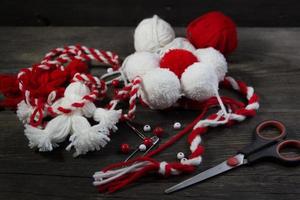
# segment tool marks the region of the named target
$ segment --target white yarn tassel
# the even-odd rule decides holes
[[[92,102],[86,102],[83,108],[81,109],[82,113],[85,117],[90,118],[92,117],[94,112],[95,112],[96,108],[95,104]]]
[[[70,150],[73,145],[76,151],[73,155],[74,157],[78,156],[82,154],[86,154],[89,151],[100,150],[100,148],[105,146],[110,140],[109,136],[108,138],[109,133],[109,129],[100,125],[91,126],[86,118],[78,115],[74,115],[73,117],[72,115],[72,131],[73,133],[69,139],[71,143],[70,143],[66,149],[66,150]]]
[[[33,112],[33,110],[32,106],[28,105],[23,99],[19,104],[18,102],[17,109],[17,116],[22,123],[24,123],[24,124],[29,122],[30,120],[30,116]]]
[[[64,115],[60,115],[49,121],[44,130],[41,129],[30,125],[25,125],[25,134],[29,141],[29,145],[31,149],[35,147],[39,148],[39,151],[52,151],[53,147],[57,147],[59,145],[56,143],[62,142],[66,137],[69,134],[71,126],[71,120],[69,116]]]
[[[93,117],[95,121],[98,121],[100,126],[105,127],[114,131],[118,130],[117,129],[116,123],[118,122],[121,116],[122,111],[120,110],[109,110],[101,108],[97,108],[94,113]]]

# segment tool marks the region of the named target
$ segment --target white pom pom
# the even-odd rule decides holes
[[[205,100],[213,96],[215,96],[218,89],[218,79],[216,74],[211,65],[207,64],[208,63],[197,62],[188,67],[182,75],[181,80],[182,88],[185,95],[190,99],[200,101]]]
[[[41,151],[51,151],[54,147],[58,146],[57,143],[62,142],[66,137],[69,134],[71,126],[71,120],[69,116],[64,115],[60,115],[49,121],[44,130],[34,127],[30,125],[25,125],[25,134],[29,141],[29,146],[32,148],[37,147]]]
[[[162,57],[164,54],[173,49],[183,49],[192,52],[196,51],[195,47],[185,38],[179,37],[177,37],[170,43],[163,47],[159,49],[157,53]]]
[[[159,66],[159,56],[158,56],[155,54],[147,52],[137,52],[133,54],[132,54],[127,57],[123,63],[122,68],[124,70],[125,76],[128,78],[126,79],[132,80],[137,76],[141,76],[145,74],[147,72],[155,68],[158,68]]]
[[[134,37],[134,42],[135,50],[138,51],[144,51],[155,52],[157,49],[162,47],[169,43],[174,39],[175,35],[174,31],[170,25],[170,24],[160,18],[156,15],[155,14],[152,18],[148,18],[141,21],[138,25],[135,30]]]
[[[157,68],[145,74],[142,78],[142,83],[140,93],[141,97],[145,103],[147,103],[151,108],[156,109],[164,109],[172,106],[179,99],[181,95],[181,91],[180,82],[176,75],[172,72],[167,69]]]
[[[217,50],[211,47],[208,48],[198,49],[194,52],[194,53],[200,61],[201,62],[205,63],[209,63],[215,70],[218,77],[218,80],[221,81],[223,80],[227,72],[227,63],[225,58],[222,53],[221,53]]]

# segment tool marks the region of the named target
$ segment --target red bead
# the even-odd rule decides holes
[[[161,137],[164,131],[164,129],[160,127],[156,127],[153,131],[153,132],[157,137]]]
[[[112,85],[115,87],[118,87],[120,82],[118,82],[120,81],[116,79],[112,81]]]
[[[153,143],[152,139],[150,138],[145,138],[143,142],[146,146],[147,147],[151,146]]]
[[[121,145],[121,152],[125,154],[128,154],[130,152],[130,148],[129,144],[125,143],[124,143],[122,144]]]

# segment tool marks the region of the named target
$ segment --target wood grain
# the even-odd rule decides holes
[[[144,18],[157,14],[162,17],[175,26],[186,26],[187,23],[196,17],[206,12],[214,10],[219,10],[230,16],[236,21],[239,26],[248,26],[253,27],[257,26],[278,27],[300,26],[300,11],[299,13],[300,4],[299,0],[251,0],[220,0],[216,1],[206,0],[186,0],[182,1],[166,0],[93,0],[25,0],[0,0],[0,25],[9,26],[82,26],[136,26],[138,22]]]
[[[120,124],[118,132],[113,135],[111,143],[102,151],[94,152],[76,159],[72,158],[71,153],[64,150],[65,144],[51,153],[40,153],[28,148],[22,125],[12,111],[0,111],[0,199],[28,199],[32,200],[39,199],[168,199],[176,200],[193,199],[252,199],[262,200],[267,199],[295,199],[299,198],[300,174],[299,168],[290,168],[267,162],[247,167],[241,168],[192,187],[172,195],[163,195],[163,190],[172,185],[190,176],[190,175],[168,178],[152,176],[146,177],[123,190],[111,195],[99,194],[93,186],[91,176],[93,172],[111,163],[121,161],[126,157],[118,153],[118,147],[123,142],[137,145],[138,139],[125,125]],[[261,99],[261,108],[257,116],[231,128],[221,128],[211,129],[203,138],[206,149],[203,163],[197,171],[201,171],[224,160],[250,141],[252,131],[257,123],[266,119],[277,119],[283,121],[286,125],[291,137],[300,139],[300,129],[298,121],[300,114],[300,93],[299,89],[300,81],[300,50],[300,28],[239,28],[239,48],[228,60],[230,64],[229,69],[229,74],[254,86]],[[42,58],[44,54],[52,48],[69,44],[80,43],[92,47],[112,50],[118,53],[123,57],[133,51],[132,37],[133,27],[112,27],[108,28],[100,27],[42,27],[38,28],[28,27],[12,27],[10,28],[0,28],[0,72],[17,72],[20,68],[28,66]],[[168,131],[163,142],[174,133],[171,126],[175,121],[179,121],[186,125],[198,114],[194,111],[176,110],[165,112],[151,111],[139,108],[136,121],[141,124],[160,125]],[[184,139],[158,156],[162,160],[174,160],[177,152],[183,150],[187,153],[188,147]],[[181,36],[184,32],[184,28],[177,28],[176,32]],[[99,74],[104,71],[95,67],[94,72]]]

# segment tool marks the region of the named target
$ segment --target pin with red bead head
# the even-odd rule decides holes
[[[126,154],[128,154],[129,153],[131,149],[129,144],[125,143],[123,143],[120,145],[120,149],[121,153]]]
[[[130,123],[131,122],[126,121],[126,123],[134,132],[143,142],[126,158],[125,162],[132,158],[133,156],[139,152],[144,152],[143,155],[143,156],[145,155],[158,144],[159,140],[159,137],[155,136],[157,135],[151,137],[147,137]],[[150,125],[145,125],[143,129],[144,129],[145,132],[150,131],[151,129]]]

